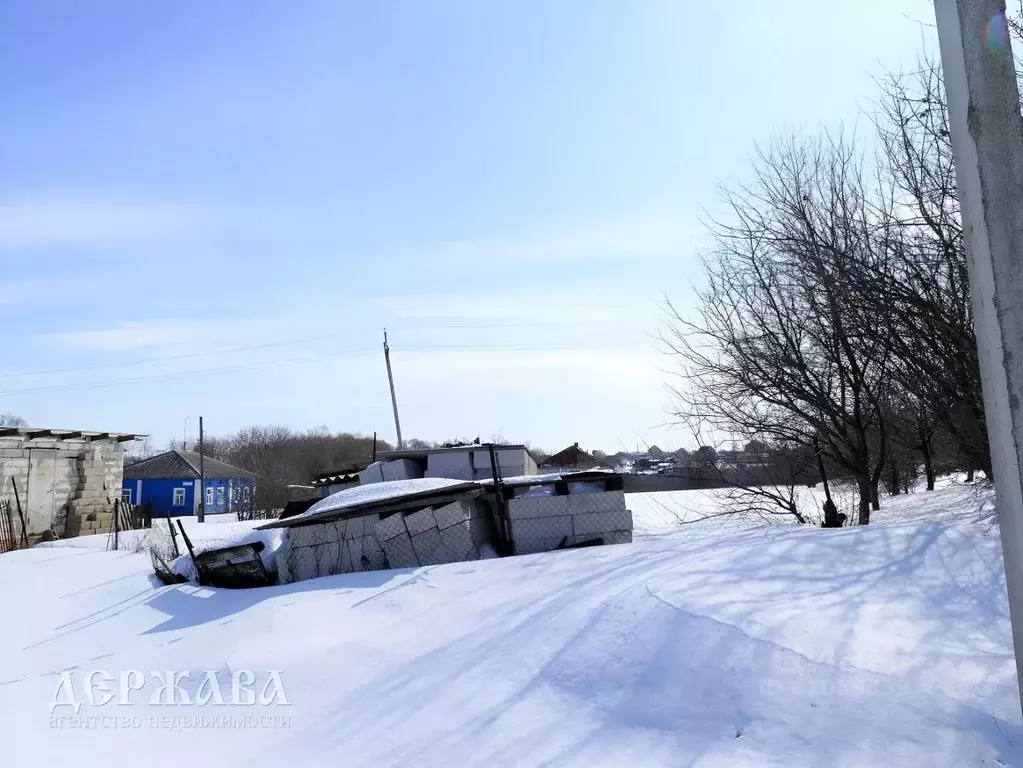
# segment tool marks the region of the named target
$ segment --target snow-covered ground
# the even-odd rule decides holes
[[[726,532],[734,520],[673,526],[652,520],[635,494],[629,497],[638,532],[636,543],[480,562],[339,576],[261,590],[229,591],[154,584],[146,555],[90,547],[79,540],[0,556],[0,725],[5,765],[179,766],[183,760],[220,765],[386,766],[461,765],[940,766],[1023,765],[1023,739],[999,542],[988,492],[953,486],[888,500],[870,527],[830,530],[786,524]],[[258,691],[271,670],[279,670],[288,705],[149,705],[153,680],[124,707],[116,682],[110,704],[92,707],[84,694],[85,676],[99,669],[119,680],[128,671],[191,673],[182,687],[195,702],[208,670],[229,698],[232,674],[253,671]],[[77,685],[78,719],[68,705],[51,708],[60,682]],[[673,493],[671,501],[696,509],[709,503],[704,492],[690,504]]]

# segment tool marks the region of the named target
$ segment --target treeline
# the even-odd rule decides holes
[[[374,446],[374,437],[343,432],[333,433],[325,427],[303,432],[295,431],[283,426],[252,426],[227,437],[209,437],[204,440],[203,451],[205,455],[251,471],[257,475],[255,491],[256,502],[260,508],[270,510],[282,507],[289,499],[289,485],[308,485],[315,476],[332,471],[364,467],[372,461]],[[376,451],[392,450],[393,446],[385,441],[377,440]],[[198,450],[198,445],[189,445],[191,449]]]
[[[723,191],[727,214],[708,223],[715,245],[704,259],[706,281],[693,315],[684,317],[672,308],[666,340],[682,360],[675,389],[678,414],[695,432],[761,443],[787,455],[810,455],[855,482],[858,493],[857,521],[865,525],[880,504],[879,488],[898,494],[921,466],[930,490],[939,469],[991,472],[960,213],[941,72],[937,63],[926,62],[912,75],[885,77],[872,125],[877,151],[869,155],[844,131],[812,137],[787,136],[754,153],[752,182]]]

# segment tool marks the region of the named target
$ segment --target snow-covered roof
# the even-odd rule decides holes
[[[88,442],[101,441],[127,442],[148,436],[140,433],[102,432],[83,430],[75,430],[20,426],[0,426],[0,437],[9,438],[41,439],[56,440],[80,440]]]
[[[586,470],[572,470],[530,475],[502,477],[502,485],[508,487],[520,487],[536,485],[550,484],[562,479],[572,481],[598,478],[602,476],[615,474],[613,470],[606,470],[598,468]],[[476,481],[482,485],[492,485],[494,481],[489,478]]]
[[[375,483],[344,489],[319,501],[302,514],[269,523],[259,528],[291,527],[322,519],[323,521],[349,513],[364,511],[368,514],[373,508],[404,501],[413,502],[435,496],[461,492],[469,492],[483,489],[479,483],[443,478],[420,478]]]

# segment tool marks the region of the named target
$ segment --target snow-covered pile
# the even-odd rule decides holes
[[[383,482],[351,487],[337,492],[318,501],[302,514],[295,516],[292,520],[314,518],[328,512],[369,504],[399,499],[403,497],[432,492],[468,485],[467,481],[443,478],[418,478]]]
[[[202,524],[194,517],[171,518],[176,539],[173,543],[166,519],[154,520],[152,528],[118,532],[116,549],[121,552],[148,553],[153,550],[171,571],[192,581],[197,581],[194,566],[178,527],[178,521],[182,523],[196,554],[210,550],[260,541],[265,545],[260,555],[267,570],[276,571],[276,555],[282,544],[286,533],[281,530],[255,530],[266,521],[239,521],[232,515],[210,515]],[[85,549],[101,551],[114,549],[114,534],[99,534],[44,543],[37,546],[44,548],[58,548]]]
[[[276,556],[287,533],[280,529],[256,530],[264,521],[250,521],[227,523],[212,526],[206,523],[200,524],[192,520],[184,526],[196,554],[210,550],[258,542],[263,542],[261,557],[264,567],[270,571],[276,571]],[[177,542],[178,557],[172,561],[166,557],[173,549],[166,525],[155,525],[150,540],[164,556],[173,572],[193,582],[198,582],[193,561],[178,531]]]
[[[887,500],[873,526],[836,530],[781,524],[721,535],[688,533],[695,525],[622,545],[406,570],[350,574],[266,589],[236,591],[154,586],[145,555],[73,547],[39,548],[0,556],[0,707],[6,766],[34,765],[177,766],[185,755],[211,765],[396,766],[680,766],[942,766],[1023,765],[1023,737],[997,528],[986,517],[991,493],[954,487]],[[67,705],[50,711],[62,670],[73,670],[79,690],[90,671],[105,670],[115,677],[133,669],[189,672],[181,687],[194,703],[208,670],[229,692],[232,674],[280,670],[287,706],[150,705],[153,682],[127,706],[93,705],[80,693],[79,718],[115,716],[128,724],[72,727]],[[212,721],[241,714],[243,725]]]

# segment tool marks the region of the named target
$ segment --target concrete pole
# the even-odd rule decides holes
[[[198,522],[202,524],[205,520],[205,501],[206,493],[204,463],[204,440],[203,417],[199,415],[199,451],[200,473],[200,490],[199,507]]]
[[[1023,123],[1013,59],[1006,25],[1004,0],[935,0],[935,7],[970,280],[971,294],[982,379],[985,412],[992,460],[1018,678],[1023,693],[1023,549],[1023,478],[1021,472],[1023,441]]]
[[[403,443],[399,418],[393,377],[389,353],[389,348],[387,340],[387,333],[385,328],[384,333],[384,342],[383,346],[384,350],[387,373],[389,381],[391,399],[396,430],[397,446],[399,450],[403,449]]]

